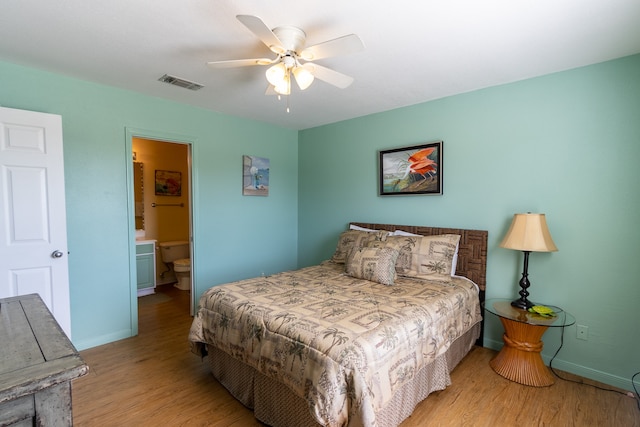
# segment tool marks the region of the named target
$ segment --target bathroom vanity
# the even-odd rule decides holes
[[[138,297],[155,293],[156,281],[156,259],[155,250],[156,240],[136,239],[136,259],[137,281],[137,291]]]

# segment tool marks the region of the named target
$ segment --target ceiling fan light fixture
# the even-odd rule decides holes
[[[282,62],[280,62],[267,69],[265,74],[268,81],[271,84],[275,87],[277,87],[283,83],[284,79],[287,74],[287,70],[285,66]]]
[[[290,95],[291,89],[290,73],[286,72],[281,81],[277,84],[274,84],[274,88],[275,92],[281,95]]]
[[[302,66],[298,66],[293,69],[293,72],[296,82],[301,90],[307,89],[314,81],[314,77],[312,73],[307,69]]]
[[[317,79],[342,89],[346,88],[353,82],[353,78],[326,67],[315,64],[309,61],[322,59],[338,55],[360,51],[365,46],[356,34],[350,34],[306,47],[306,33],[298,27],[284,26],[271,29],[260,18],[250,15],[237,15],[238,20],[273,52],[277,55],[274,59],[262,58],[215,61],[207,62],[208,66],[215,69],[250,66],[256,65],[269,66],[265,74],[269,84],[266,94],[290,95],[292,75],[301,90],[305,90]],[[307,62],[301,64],[301,59]]]

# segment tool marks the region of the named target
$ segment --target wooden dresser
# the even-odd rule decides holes
[[[69,426],[73,424],[71,401],[71,380],[84,375],[88,372],[88,367],[37,294],[0,299],[0,426]]]

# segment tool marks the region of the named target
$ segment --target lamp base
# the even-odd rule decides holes
[[[522,277],[519,283],[521,289],[519,293],[520,298],[513,301],[511,303],[512,306],[520,309],[527,310],[535,305],[530,301],[528,299],[529,293],[527,290],[530,285],[528,278],[528,263],[530,251],[523,251],[524,255],[524,263]]]
[[[511,306],[525,310],[527,310],[535,305],[535,304],[530,301],[526,298],[520,298],[511,302]]]

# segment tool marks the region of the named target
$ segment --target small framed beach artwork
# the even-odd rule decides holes
[[[181,172],[164,170],[155,170],[155,195],[160,196],[181,196]]]
[[[425,144],[379,151],[379,194],[383,196],[392,195],[443,195],[442,169],[443,157],[442,149],[443,141],[437,141]]]
[[[250,196],[268,196],[269,190],[270,160],[266,158],[244,155],[243,158],[243,195]]]

